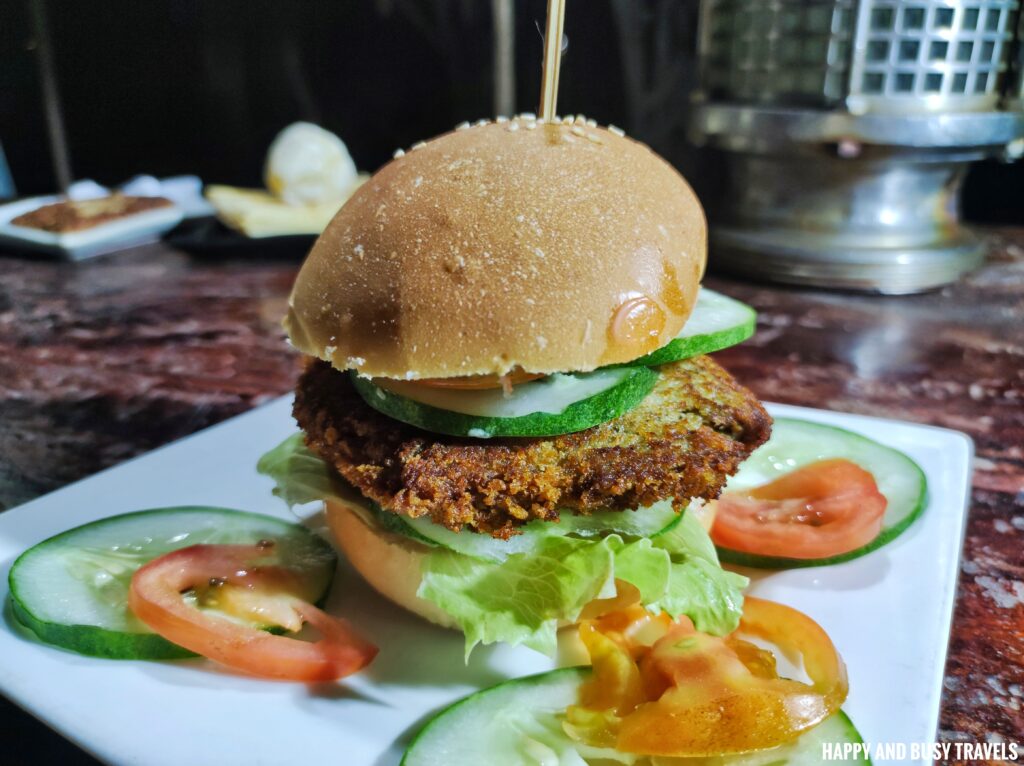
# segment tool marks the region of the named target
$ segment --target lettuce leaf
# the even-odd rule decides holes
[[[694,518],[684,515],[672,530],[652,538],[627,541],[615,533],[599,539],[552,535],[534,554],[515,554],[502,563],[474,559],[441,548],[427,555],[418,596],[434,603],[452,616],[465,633],[467,656],[476,644],[498,642],[525,645],[548,654],[555,654],[558,621],[574,621],[589,600],[613,596],[616,577],[637,587],[646,607],[663,610],[674,617],[686,614],[701,631],[723,636],[737,627],[742,610],[742,590],[748,583],[747,578],[722,570],[706,532]]]
[[[637,587],[645,600],[663,595],[668,587],[670,562],[668,553],[652,546],[648,539],[640,539],[627,543],[618,535],[612,534],[599,539],[552,535],[543,540],[537,551],[529,554],[517,554],[500,563],[473,558],[443,549],[432,552],[426,559],[418,595],[434,603],[453,616],[465,633],[467,657],[476,644],[499,642],[525,645],[552,656],[556,649],[556,633],[559,621],[574,621],[587,603],[596,598],[608,598],[615,594],[614,578],[626,579]]]
[[[577,615],[590,600],[613,593],[614,554],[609,544],[593,544],[567,537],[551,537],[546,539],[537,554],[512,556],[502,564],[483,561],[447,550],[434,551],[426,559],[418,595],[436,604],[454,617],[465,633],[467,658],[475,644],[503,641],[512,644],[522,643],[544,653],[555,654],[558,619]]]
[[[748,579],[720,568],[714,545],[695,517],[684,513],[672,527],[650,539],[608,534],[602,537],[577,537],[551,525],[529,533],[545,535],[533,552],[512,554],[505,561],[478,559],[438,546],[426,555],[418,595],[449,613],[465,633],[467,657],[475,645],[499,642],[524,645],[554,655],[558,622],[575,620],[584,606],[593,599],[614,596],[616,578],[636,586],[646,607],[663,610],[674,617],[686,614],[700,631],[721,635],[736,629],[742,609],[742,591]],[[423,541],[401,518],[380,510],[360,495],[305,446],[301,434],[296,434],[262,457],[256,469],[276,482],[274,493],[291,506],[333,497],[360,498],[369,515],[390,530]]]
[[[276,483],[272,494],[281,498],[291,507],[342,495],[341,487],[335,486],[342,481],[333,469],[306,447],[302,433],[296,433],[262,456],[257,463],[257,472],[270,477]]]
[[[742,611],[743,603],[742,592],[750,582],[748,578],[721,568],[713,542],[694,515],[684,514],[674,526],[652,539],[653,544],[669,553],[671,560],[669,583],[663,596],[652,600],[648,607],[660,608],[675,618],[683,613],[690,618],[698,630],[716,635],[726,635],[737,628]]]

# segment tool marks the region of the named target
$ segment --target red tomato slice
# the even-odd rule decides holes
[[[378,648],[359,637],[345,620],[332,617],[294,594],[301,588],[293,573],[281,567],[261,567],[253,564],[267,555],[266,544],[252,545],[195,545],[166,554],[142,566],[133,576],[129,593],[129,608],[152,630],[172,642],[226,666],[267,678],[308,682],[337,680],[366,666],[377,655]],[[261,616],[290,628],[307,622],[321,634],[320,641],[310,642],[274,635],[201,610],[185,601],[183,592],[210,588],[237,588],[246,591],[241,598],[237,595],[223,600],[249,612],[249,616]]]
[[[447,378],[431,378],[415,380],[417,384],[431,387],[464,390],[477,390],[503,388],[510,392],[513,386],[543,378],[545,374],[535,373],[529,373],[517,368],[503,376],[493,375],[478,375]]]
[[[839,709],[849,690],[845,666],[825,631],[806,615],[780,604],[750,597],[745,599],[744,614],[736,634],[723,639],[696,632],[691,625],[678,625],[656,644],[639,664],[650,692],[664,691],[623,718],[616,745],[622,751],[664,756],[713,756],[771,748],[789,742]],[[777,677],[774,655],[741,638],[747,634],[772,642],[784,655],[801,657],[811,684]]]
[[[593,677],[580,689],[580,702],[566,710],[566,732],[589,744],[635,754],[674,757],[710,757],[768,749],[792,740],[836,711],[847,697],[848,685],[845,666],[825,631],[806,615],[780,604],[748,597],[739,629],[725,639],[700,633],[685,619],[672,624],[660,622],[657,635],[650,634],[651,624],[636,605],[583,622],[580,631],[594,667]],[[744,639],[747,635],[770,641],[786,656],[801,658],[811,684],[778,677],[774,654]],[[647,625],[641,632],[632,628],[637,622]]]
[[[827,558],[854,550],[871,542],[880,533],[887,502],[870,473],[846,459],[832,459],[809,464],[760,487],[740,492],[727,492],[718,499],[711,535],[716,546],[759,555],[803,559]]]

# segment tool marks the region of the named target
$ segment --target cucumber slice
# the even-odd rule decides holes
[[[658,373],[645,367],[623,367],[575,375],[556,375],[516,386],[509,398],[499,389],[468,391],[437,389],[406,381],[369,380],[351,373],[353,384],[368,405],[390,417],[435,433],[478,438],[504,437],[551,436],[580,431],[613,419],[639,404],[653,387]]]
[[[903,453],[848,430],[796,419],[780,418],[775,420],[771,438],[748,458],[727,484],[726,490],[740,490],[761,485],[804,465],[828,458],[846,458],[873,474],[880,491],[888,500],[880,534],[870,544],[837,556],[820,559],[801,559],[767,556],[719,548],[720,559],[724,562],[757,568],[782,569],[830,565],[860,557],[889,543],[907,529],[922,513],[926,504],[927,486],[924,472],[913,460]]]
[[[8,577],[14,616],[42,640],[86,655],[122,659],[168,659],[195,656],[152,632],[127,609],[127,595],[131,577],[141,565],[165,553],[199,543],[251,544],[263,539],[275,540],[274,557],[309,580],[320,601],[325,597],[333,577],[337,557],[327,543],[303,527],[264,515],[211,507],[173,507],[119,515],[81,526],[52,537],[27,550],[14,562]]]
[[[590,667],[563,669],[509,681],[471,695],[445,709],[427,723],[411,742],[402,759],[401,766],[522,766],[526,764],[578,764],[595,763],[654,764],[658,766],[799,766],[822,763],[823,744],[862,744],[863,740],[847,716],[841,710],[790,744],[757,753],[709,758],[648,758],[574,743],[561,729],[561,716],[568,706],[577,702],[579,685],[589,676]],[[863,753],[839,763],[871,763]]]
[[[680,333],[665,346],[628,364],[631,365],[660,365],[703,354],[711,353],[739,343],[752,336],[756,328],[756,311],[748,305],[703,287],[699,291],[695,307]]]
[[[652,537],[673,525],[679,518],[670,501],[663,501],[634,511],[600,511],[587,515],[576,514],[569,510],[563,511],[558,522],[535,520],[523,526],[522,533],[505,540],[470,531],[454,532],[424,517],[414,519],[402,517],[401,521],[420,539],[425,538],[436,544],[471,557],[504,562],[512,554],[534,553],[543,539],[554,534],[589,537],[615,533],[630,537]]]

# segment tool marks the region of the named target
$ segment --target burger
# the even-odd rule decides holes
[[[750,309],[699,287],[706,263],[706,221],[699,202],[682,175],[645,145],[581,117],[546,122],[525,116],[461,127],[397,155],[357,190],[318,239],[296,278],[285,326],[291,343],[309,359],[295,391],[294,416],[302,431],[263,457],[259,470],[275,478],[278,493],[291,503],[322,501],[333,537],[354,568],[383,596],[430,621],[464,631],[468,651],[478,643],[505,642],[553,652],[557,627],[574,622],[588,603],[631,589],[647,608],[689,617],[701,631],[724,635],[737,627],[745,578],[722,570],[701,518],[702,503],[715,498],[743,460],[770,436],[771,420],[759,401],[705,354],[744,338],[754,329]]]

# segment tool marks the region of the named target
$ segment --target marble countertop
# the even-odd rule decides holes
[[[737,378],[766,400],[929,423],[967,432],[977,443],[977,462],[950,648],[939,737],[944,741],[1024,741],[1024,229],[990,231],[986,266],[955,285],[928,295],[885,298],[760,286],[720,277],[708,278],[708,285],[754,305],[759,311],[758,333],[751,341],[716,356]],[[289,392],[299,361],[285,343],[279,322],[298,262],[286,260],[196,257],[159,244],[76,264],[0,254],[0,509],[13,506]],[[0,711],[11,726],[22,727],[25,758],[40,755],[41,750],[87,763],[89,759],[10,706]]]

